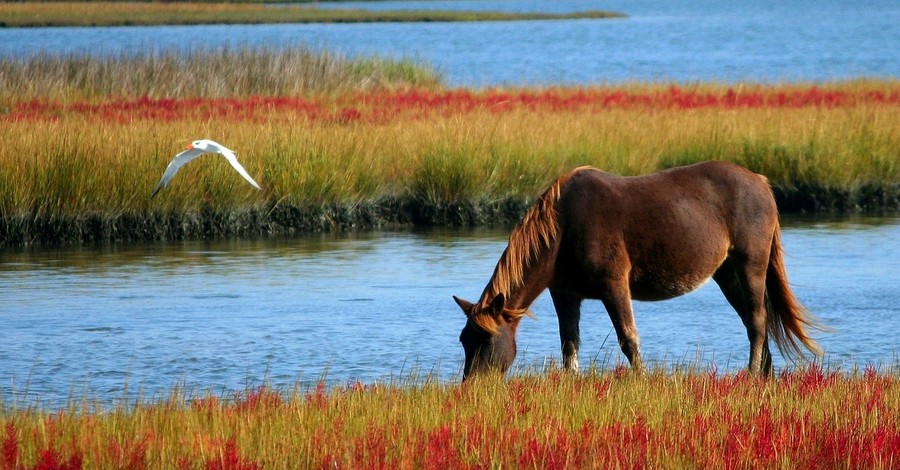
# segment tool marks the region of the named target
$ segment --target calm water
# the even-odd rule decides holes
[[[181,382],[192,390],[233,391],[268,380],[278,387],[305,386],[323,377],[333,384],[404,377],[413,369],[458,381],[463,354],[457,340],[464,319],[450,295],[474,299],[482,290],[505,244],[506,231],[438,231],[381,233],[274,240],[213,243],[200,242],[49,250],[0,252],[0,396],[6,404],[20,399],[62,405],[70,395],[95,397],[107,403],[123,397],[125,389],[157,397]],[[816,336],[828,352],[827,362],[848,367],[873,363],[883,367],[899,367],[900,283],[896,269],[900,264],[900,217],[833,222],[789,221],[783,233],[789,273],[797,295],[836,332]],[[644,352],[649,360],[666,364],[692,362],[733,370],[746,366],[748,343],[740,321],[712,282],[696,292],[672,301],[634,304]],[[520,330],[518,366],[528,366],[559,358],[557,325],[548,294],[543,294],[533,307],[538,320],[525,320]],[[583,339],[582,360],[593,358],[609,366],[623,360],[601,303],[586,302],[582,322]]]
[[[466,23],[312,25],[287,25],[0,29],[0,55],[29,55],[41,51],[106,53],[260,45],[275,47],[302,45],[350,54],[372,54],[412,58],[434,65],[452,85],[478,86],[504,84],[577,84],[630,81],[771,81],[794,80],[817,81],[869,76],[900,77],[900,3],[895,0],[844,1],[840,0],[799,0],[788,2],[773,0],[685,0],[681,1],[581,0],[543,1],[527,0],[446,1],[336,4],[341,7],[388,8],[422,8],[565,12],[599,8],[629,14],[627,19]]]
[[[481,291],[505,245],[506,231],[384,233],[225,243],[184,243],[0,252],[0,400],[64,404],[69,395],[95,397],[107,403],[142,390],[145,396],[159,396],[181,382],[191,390],[230,391],[268,381],[277,386],[305,385],[324,378],[332,383],[406,377],[413,368],[449,380],[458,379],[463,355],[456,339],[464,319],[450,295],[474,299]],[[383,2],[361,5],[373,8],[444,8],[529,11],[617,10],[629,15],[628,19],[436,24],[291,25],[0,29],[0,56],[80,52],[107,54],[156,50],[254,46],[285,47],[301,45],[347,53],[409,57],[436,65],[452,86],[534,83],[579,84],[633,80],[728,81],[828,80],[866,76],[899,77],[900,65],[900,1],[882,0],[858,2],[797,0],[713,1],[458,1]],[[788,268],[798,296],[836,332],[818,337],[833,363],[898,367],[900,217],[836,222],[792,221],[784,231]],[[746,332],[713,283],[690,295],[668,302],[635,304],[645,354],[651,361],[712,363],[732,371],[747,363]],[[520,330],[518,366],[559,358],[557,326],[548,295],[533,305],[539,320],[526,320]],[[621,360],[607,316],[597,301],[584,305],[582,358],[613,364]]]

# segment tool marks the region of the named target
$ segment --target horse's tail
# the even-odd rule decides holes
[[[803,357],[801,345],[817,356],[822,356],[822,348],[808,335],[807,328],[823,330],[816,318],[795,298],[788,284],[780,240],[780,228],[777,222],[772,239],[769,261],[766,278],[766,292],[767,326],[768,333],[784,356],[792,360]]]

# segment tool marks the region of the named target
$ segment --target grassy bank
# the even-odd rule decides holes
[[[59,104],[67,103],[84,104],[142,98],[156,99],[173,98],[245,98],[253,96],[311,96],[369,90],[422,89],[436,89],[442,87],[442,77],[429,66],[407,59],[350,56],[303,47],[273,48],[249,48],[197,49],[183,53],[171,50],[145,53],[96,56],[82,54],[62,55],[39,54],[33,56],[0,58],[0,116],[11,113],[15,106],[37,101]]]
[[[625,175],[644,174],[667,167],[711,159],[732,160],[768,176],[784,211],[880,211],[900,208],[897,143],[900,139],[900,110],[897,105],[863,104],[832,108],[825,106],[687,109],[653,106],[552,109],[554,105],[531,104],[497,108],[489,103],[508,102],[518,94],[466,94],[453,98],[446,94],[402,92],[384,96],[385,104],[366,103],[375,93],[321,99],[145,100],[55,106],[38,103],[13,107],[0,130],[0,238],[6,244],[123,239],[171,239],[380,227],[398,224],[456,224],[507,223],[517,220],[527,205],[556,175],[576,165],[587,164]],[[249,186],[220,158],[207,156],[183,168],[169,187],[152,200],[148,198],[169,159],[190,140],[209,136],[235,149],[247,170],[265,188],[259,192]]]
[[[0,413],[0,468],[592,468],[895,468],[900,460],[900,384],[895,374],[868,369],[844,374],[812,366],[805,369],[784,372],[772,380],[754,379],[743,373],[721,375],[711,371],[653,372],[637,377],[621,368],[575,375],[557,373],[521,376],[505,381],[488,378],[463,385],[427,381],[423,384],[351,384],[343,388],[282,391],[260,388],[232,396],[205,395],[190,397],[176,390],[167,398],[103,409],[75,400],[67,410],[50,411],[5,405]]]
[[[310,55],[314,67],[307,71],[297,51],[208,52],[216,65],[192,82],[181,70],[178,57],[93,59],[77,66],[58,57],[0,63],[1,76],[12,77],[0,103],[0,245],[113,240],[248,236],[316,230],[341,230],[416,224],[513,223],[542,188],[565,170],[584,163],[624,175],[645,174],[668,167],[713,159],[734,161],[770,178],[783,211],[876,212],[900,208],[900,86],[894,81],[739,86],[639,84],[569,88],[473,90],[445,89],[438,78],[411,65]],[[207,156],[186,166],[158,197],[148,199],[168,161],[189,141],[208,137],[233,149],[264,191],[253,190],[220,158]],[[228,78],[217,83],[214,73],[230,68]],[[293,60],[292,73],[280,72]]]
[[[595,19],[621,17],[619,13],[593,10],[567,14],[421,10],[378,11],[355,9],[322,9],[294,4],[286,5],[264,5],[260,3],[206,2],[15,2],[0,4],[0,27],[101,26],[158,25],[227,24],[322,23],[401,22],[449,22]]]

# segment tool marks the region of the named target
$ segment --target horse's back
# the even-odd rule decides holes
[[[572,174],[561,197],[572,199],[564,202],[607,217],[632,219],[643,214],[666,220],[681,214],[732,224],[737,219],[754,219],[761,217],[777,216],[777,210],[767,179],[733,163],[717,161],[710,161],[692,165],[673,168],[644,176],[626,177],[615,175],[591,168],[583,168]]]
[[[761,241],[770,242],[778,212],[765,178],[737,165],[725,162],[707,162],[636,177],[617,176],[594,169],[581,169],[570,176],[557,206],[565,242],[561,248],[564,261],[572,265],[581,264],[596,277],[630,276],[634,297],[651,300],[670,298],[692,290],[711,276],[732,250],[748,251],[757,249]]]

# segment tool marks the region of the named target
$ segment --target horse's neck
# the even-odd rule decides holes
[[[501,257],[482,295],[481,302],[487,306],[497,294],[503,293],[506,298],[506,308],[516,310],[528,308],[550,283],[553,272],[557,250],[557,242],[553,242],[550,246],[542,246],[527,263],[521,263],[516,260],[509,259],[509,250],[507,249]]]

